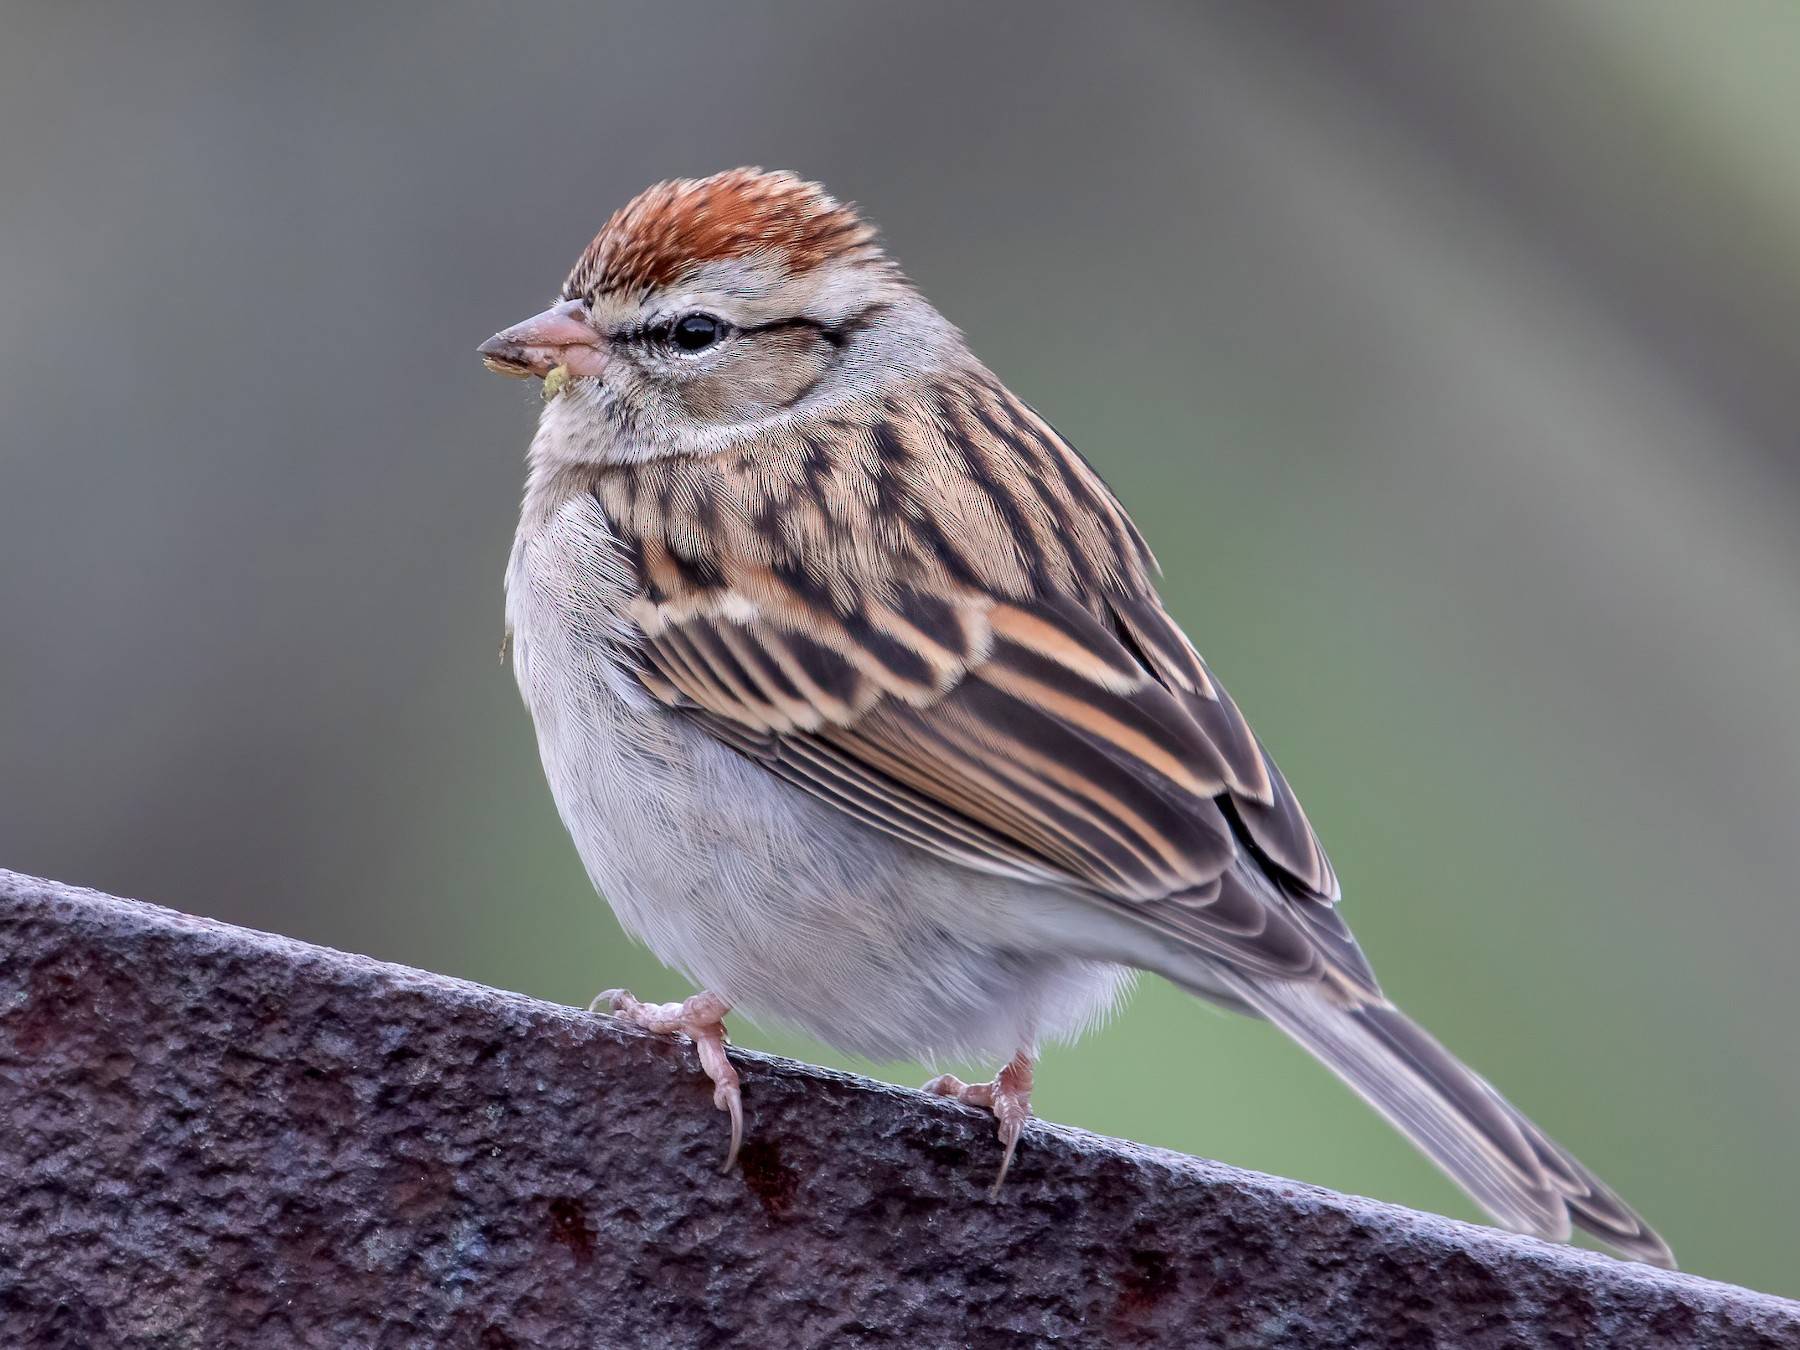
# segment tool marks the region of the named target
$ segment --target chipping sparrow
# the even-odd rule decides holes
[[[620,990],[601,997],[641,1026],[693,1036],[738,1145],[742,1106],[720,1019],[732,1008],[771,1017],[861,1056],[978,1059],[1005,1064],[990,1084],[937,1078],[928,1089],[993,1110],[1009,1162],[1027,1116],[1033,1058],[1042,1039],[1074,1036],[1116,1002],[1136,969],[1282,1027],[1402,1130],[1504,1226],[1562,1239],[1576,1223],[1637,1260],[1672,1265],[1669,1249],[1617,1196],[1387,1001],[1337,909],[1337,881],[1291,790],[1156,594],[1152,556],[1129,517],[1085,460],[971,355],[959,333],[910,285],[854,210],[790,174],[743,170],[652,187],[613,216],[581,257],[553,307],[480,346],[493,370],[547,377],[506,593],[515,665],[556,803],[592,878],[628,929],[709,991],[679,1004],[644,1006]]]

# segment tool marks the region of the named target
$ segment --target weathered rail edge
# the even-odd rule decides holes
[[[302,1346],[563,1347],[1138,1344],[1238,1347],[1590,1347],[1800,1348],[1800,1304],[1055,1126],[1033,1125],[999,1204],[984,1199],[995,1155],[989,1121],[924,1095],[771,1057],[739,1052],[750,1130],[740,1171],[717,1174],[724,1133],[690,1046],[523,997],[0,870],[0,1320],[8,1346]]]

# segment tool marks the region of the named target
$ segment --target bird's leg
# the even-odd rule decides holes
[[[968,1084],[949,1074],[942,1075],[925,1084],[922,1090],[929,1094],[950,1097],[962,1103],[991,1111],[998,1121],[997,1137],[1004,1145],[1005,1151],[998,1175],[990,1191],[990,1198],[997,1197],[1008,1171],[1024,1126],[1030,1115],[1029,1100],[1033,1076],[1033,1059],[1022,1049],[999,1071],[991,1082]]]
[[[686,1035],[696,1047],[702,1067],[714,1084],[714,1106],[729,1113],[731,1126],[729,1151],[721,1172],[729,1172],[737,1159],[743,1132],[742,1097],[738,1072],[728,1061],[725,1051],[727,1040],[722,1018],[731,1010],[727,1002],[714,992],[703,992],[678,1003],[644,1004],[624,989],[601,992],[589,1005],[589,1012],[611,1011],[615,1016],[647,1031],[666,1034],[679,1033]]]

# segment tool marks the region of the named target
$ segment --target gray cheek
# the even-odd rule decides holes
[[[821,338],[808,336],[782,340],[771,338],[744,339],[739,350],[721,353],[718,359],[696,366],[688,377],[679,381],[679,397],[686,414],[695,420],[722,425],[762,418],[789,408],[812,392],[830,367],[831,347]]]

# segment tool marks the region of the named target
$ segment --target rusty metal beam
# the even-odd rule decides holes
[[[724,1133],[690,1048],[556,1005],[0,871],[0,1340],[9,1346],[674,1347],[694,1346],[1155,1344],[1276,1347],[1781,1348],[1800,1346],[1800,1304],[1061,1128],[1033,1125],[999,1203],[984,1198],[996,1157],[990,1124],[972,1112],[895,1088],[770,1057],[740,1053],[750,1132],[740,1171],[717,1175]]]

